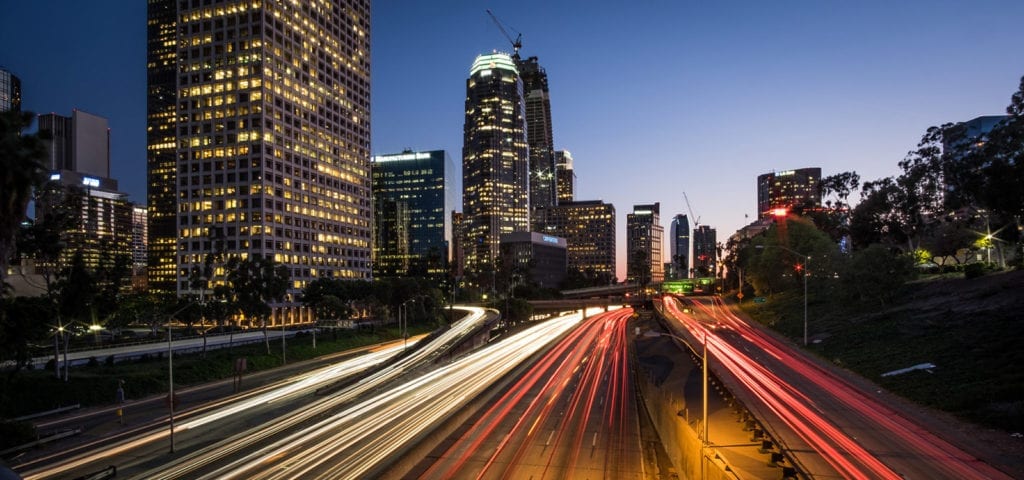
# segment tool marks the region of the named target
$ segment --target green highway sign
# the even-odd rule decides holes
[[[764,303],[766,302],[766,298],[764,297],[755,297],[753,300],[754,303]]]

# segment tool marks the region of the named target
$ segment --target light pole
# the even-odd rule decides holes
[[[804,302],[804,319],[803,317],[804,327],[803,344],[806,348],[808,344],[808,291],[807,287],[808,269],[810,259],[810,255],[805,255],[788,247],[777,245],[757,245],[754,247],[758,249],[773,248],[777,248],[788,251],[804,258],[805,262],[802,269],[803,270]]]
[[[181,312],[195,304],[197,302],[190,302],[167,316],[168,362],[169,381],[168,379],[169,391],[167,402],[169,410],[169,422],[170,452],[175,453],[174,426],[174,418],[175,398],[174,393],[173,370],[172,325],[173,318]]]
[[[701,458],[701,479],[706,478],[705,465],[705,453],[709,443],[708,401],[708,368],[707,345],[707,333],[705,329],[703,341],[702,364],[702,424],[703,428],[700,454]],[[685,339],[669,333],[653,331],[648,331],[643,334],[646,337],[670,337],[689,345]]]

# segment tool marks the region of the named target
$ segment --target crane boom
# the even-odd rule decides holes
[[[518,52],[522,45],[521,38],[522,34],[517,32],[517,36],[515,40],[513,40],[497,17],[489,9],[485,9],[487,13],[501,32],[513,47],[514,58],[519,59]]]
[[[699,226],[700,217],[695,215],[687,195],[685,191],[683,193],[684,199],[687,205],[690,215],[694,220],[694,230]]]

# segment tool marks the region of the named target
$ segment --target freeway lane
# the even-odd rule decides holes
[[[187,457],[140,474],[137,478],[153,479],[188,478],[265,478],[373,478],[373,472],[410,442],[481,392],[554,338],[569,330],[580,321],[579,313],[546,321],[430,372],[403,382],[376,383],[369,389],[361,382],[286,418],[282,418],[226,439]],[[412,367],[400,363],[395,366],[403,371]]]
[[[816,451],[820,459],[807,452],[795,452],[810,473],[816,473],[821,458],[845,478],[1005,479],[1010,477],[960,450],[879,400],[872,393],[861,389],[812,361],[800,352],[748,324],[715,299],[694,302],[701,314],[715,318],[720,328],[710,329],[679,311],[674,300],[667,305],[675,318],[691,332],[708,332],[709,351],[716,352],[715,359],[800,439]]]
[[[166,417],[82,446],[75,450],[57,453],[18,468],[29,479],[81,475],[115,463],[120,473],[129,475],[172,460],[188,459],[201,454],[210,445],[247,429],[256,429],[258,433],[251,436],[250,442],[271,435],[307,419],[336,403],[347,401],[394,378],[403,372],[433,358],[462,337],[477,331],[489,318],[483,309],[467,307],[469,314],[423,347],[390,366],[365,378],[334,396],[322,400],[311,395],[317,389],[378,366],[403,352],[404,346],[401,341],[373,349],[357,357],[342,360],[310,372],[297,375],[257,390],[210,403],[175,415],[175,437],[179,452],[176,459],[168,458],[166,453],[169,430]]]
[[[626,479],[647,477],[637,414],[637,403],[629,358],[627,328],[632,309],[623,309],[589,318],[540,358],[499,398],[446,448],[426,459],[417,468],[419,478],[535,479],[554,478]]]

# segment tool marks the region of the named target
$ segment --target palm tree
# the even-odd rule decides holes
[[[22,131],[30,125],[35,114],[28,112],[8,111],[0,113],[0,284],[4,282],[7,266],[15,244],[15,237],[20,225],[25,218],[28,204],[31,198],[34,187],[42,183],[45,178],[45,168],[41,161],[46,157],[46,148],[38,135],[23,135]]]

